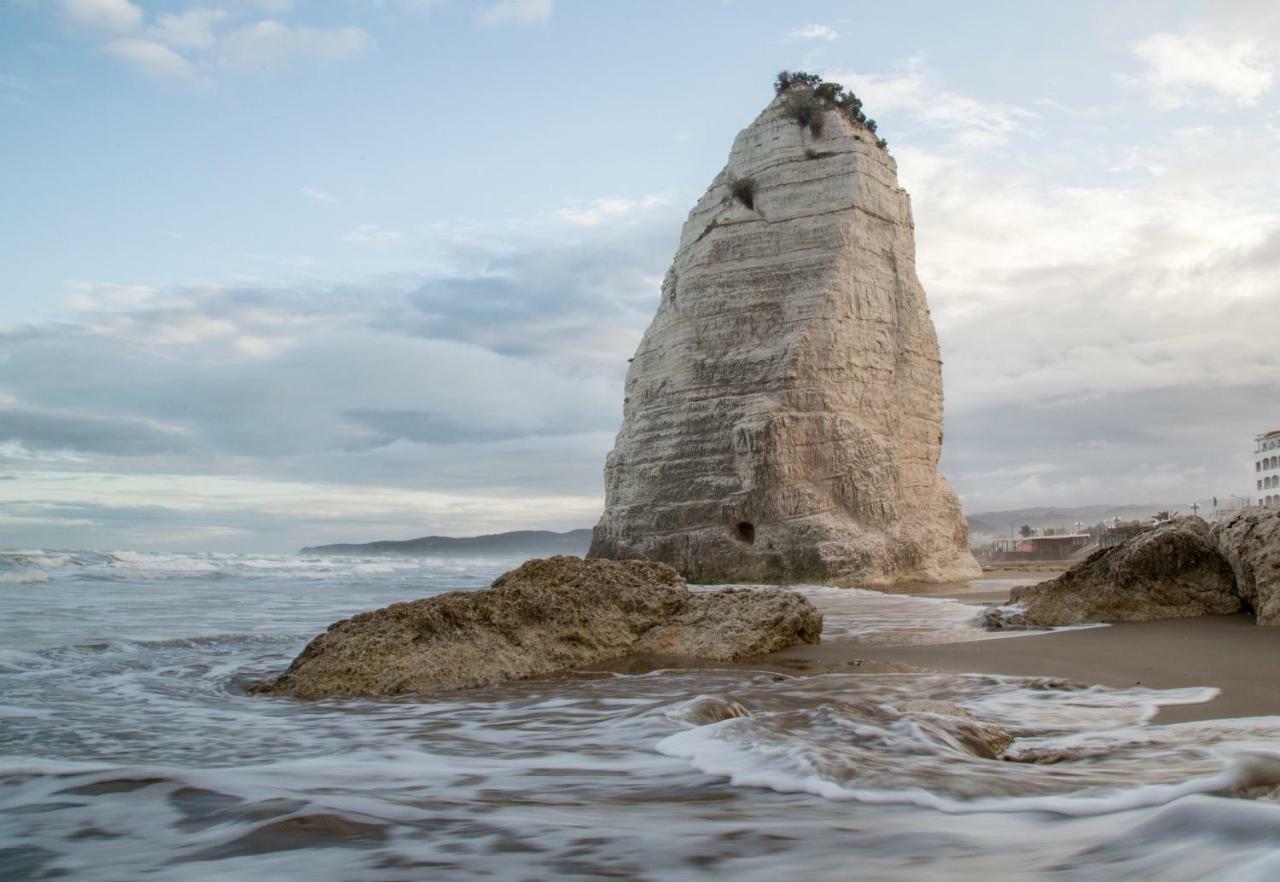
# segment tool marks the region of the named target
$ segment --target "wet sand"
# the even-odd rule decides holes
[[[1037,581],[1052,578],[1075,565],[1079,561],[1032,561],[1030,562],[1010,562],[984,563],[982,567],[985,578],[1009,576],[1028,576]]]
[[[855,659],[876,665],[906,665],[952,673],[977,673],[1064,678],[1081,683],[1119,687],[1142,686],[1154,688],[1216,686],[1222,695],[1204,704],[1163,708],[1156,722],[1164,723],[1251,716],[1280,715],[1280,642],[1280,628],[1256,626],[1251,615],[1233,615],[1121,625],[962,643],[904,646],[859,644],[856,640],[830,641],[818,646],[794,647],[774,656],[779,662],[806,663],[820,667],[848,664]]]

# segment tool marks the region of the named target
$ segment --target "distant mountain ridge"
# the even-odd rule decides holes
[[[1148,504],[1094,505],[1071,507],[1058,507],[1046,506],[1021,509],[975,513],[966,517],[971,538],[985,536],[1008,536],[1011,531],[1025,525],[1038,529],[1066,527],[1071,529],[1076,521],[1092,526],[1103,520],[1115,517],[1125,520],[1139,520],[1148,518],[1160,511],[1186,510],[1186,506],[1179,506],[1167,503],[1152,503]]]
[[[305,556],[354,556],[395,555],[433,557],[538,556],[561,554],[585,556],[591,540],[591,529],[579,529],[560,533],[549,531],[517,531],[469,537],[429,536],[406,540],[387,540],[364,543],[344,543],[305,547],[298,552]]]

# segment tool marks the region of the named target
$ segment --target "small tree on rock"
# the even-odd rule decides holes
[[[864,126],[874,135],[878,129],[875,120],[867,118],[862,108],[862,102],[854,93],[845,89],[840,83],[826,82],[816,74],[783,70],[777,76],[774,83],[776,94],[787,94],[787,106],[792,117],[800,126],[809,128],[814,137],[819,137],[823,130],[824,112],[835,109],[852,122]],[[887,140],[877,137],[874,142],[882,149],[886,148]]]

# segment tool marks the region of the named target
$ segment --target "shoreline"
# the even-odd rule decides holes
[[[984,578],[1019,577],[1026,577],[1035,576],[1037,581],[1053,578],[1076,565],[1079,561],[1069,560],[1067,561],[1037,561],[1019,562],[1007,561],[981,564]]]
[[[940,672],[1059,678],[1087,685],[1123,688],[1138,686],[1157,689],[1211,686],[1221,690],[1216,698],[1200,704],[1162,707],[1154,722],[1160,724],[1243,717],[1280,715],[1280,679],[1269,675],[1280,667],[1280,630],[1257,625],[1250,613],[1233,615],[1134,623],[952,643],[904,645],[860,643],[857,639],[834,639],[818,645],[794,646],[766,658],[783,668],[873,671],[923,669]]]
[[[1096,685],[1119,689],[1139,686],[1154,689],[1216,687],[1220,695],[1202,704],[1162,706],[1152,723],[1159,724],[1280,715],[1280,679],[1268,675],[1280,667],[1280,629],[1257,625],[1251,612],[1231,615],[1110,624],[1062,630],[999,635],[953,642],[925,643],[893,643],[864,641],[855,636],[825,637],[819,645],[797,645],[769,655],[727,664],[671,658],[634,657],[602,666],[603,670],[636,673],[662,667],[737,667],[791,674],[932,672],[1062,679],[1085,686]],[[1062,566],[1032,575],[1024,571],[987,571],[982,578],[960,583],[908,583],[891,590],[871,589],[883,594],[953,600],[979,609],[1007,602],[1010,590],[1062,572]],[[818,605],[821,612],[838,612],[830,603]]]

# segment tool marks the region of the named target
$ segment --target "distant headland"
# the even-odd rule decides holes
[[[559,554],[584,556],[591,541],[591,529],[578,529],[565,532],[539,531],[516,531],[468,537],[429,536],[405,540],[387,540],[356,544],[332,544],[301,548],[298,554],[306,556],[348,556],[397,555],[431,557],[549,556]]]

